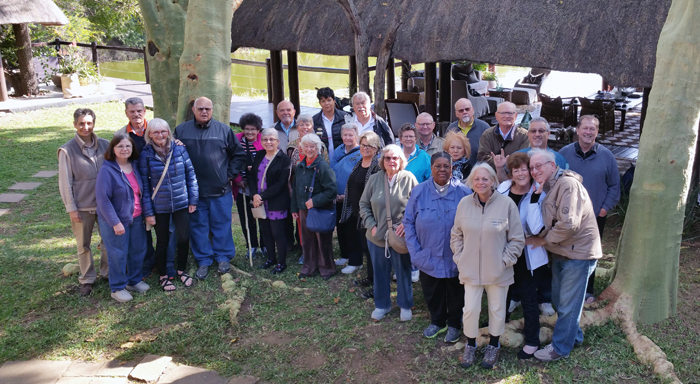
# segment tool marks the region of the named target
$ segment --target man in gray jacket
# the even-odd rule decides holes
[[[455,104],[455,114],[457,118],[457,121],[453,122],[448,126],[447,130],[464,134],[469,140],[471,148],[471,154],[469,160],[470,164],[474,165],[477,161],[477,155],[479,148],[479,143],[482,135],[489,127],[488,123],[474,118],[474,109],[471,102],[466,98],[460,98]]]
[[[107,149],[109,144],[107,140],[97,137],[94,133],[95,113],[90,109],[79,108],[74,113],[74,125],[76,131],[75,137],[59,148],[57,153],[59,165],[58,181],[60,194],[66,210],[70,217],[72,230],[77,243],[78,260],[80,268],[80,295],[86,296],[91,294],[97,275],[94,266],[93,255],[91,251],[91,238],[93,230],[97,221],[95,187],[98,171],[104,160],[103,155]],[[100,266],[100,272],[103,277],[108,278],[108,272],[107,253],[104,245],[101,241],[100,246],[101,255]]]

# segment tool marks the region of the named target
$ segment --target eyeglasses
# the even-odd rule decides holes
[[[536,133],[543,134],[547,133],[547,130],[545,129],[532,129],[528,131],[531,133]]]
[[[261,141],[264,142],[274,142],[279,140],[275,138],[274,138],[262,138]]]
[[[361,149],[374,149],[376,148],[371,145],[366,144],[362,144],[360,145]]]
[[[539,172],[541,172],[542,167],[547,164],[552,163],[554,162],[550,161],[549,162],[541,163],[542,164],[537,164],[533,166],[529,167],[530,171],[533,172],[536,170]]]
[[[167,136],[169,132],[167,131],[152,131],[149,133],[153,136]]]
[[[202,107],[197,107],[196,110],[200,112],[204,111],[208,112],[212,110],[212,108]]]
[[[395,157],[385,156],[384,159],[384,161],[394,161],[398,162],[400,159],[400,157]]]
[[[457,109],[456,112],[461,113],[470,112],[471,110],[471,108],[464,108],[462,109]]]
[[[120,150],[127,149],[132,149],[132,145],[130,144],[128,144],[122,145],[121,144],[114,147]]]
[[[504,116],[513,116],[517,114],[517,112],[495,112],[497,113]]]
[[[428,127],[434,124],[434,123],[430,122],[432,123],[416,123],[416,126],[421,127]]]
[[[437,170],[451,170],[452,167],[449,165],[440,165],[436,164],[432,166],[432,167]]]

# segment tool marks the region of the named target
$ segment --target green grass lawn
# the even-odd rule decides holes
[[[61,202],[56,178],[33,180],[30,176],[40,170],[57,170],[56,149],[73,136],[72,115],[75,106],[0,116],[0,193],[20,181],[40,181],[44,183],[18,204],[0,204],[11,211],[0,218],[0,362],[33,358],[98,360],[107,358],[136,359],[148,353],[173,356],[177,362],[215,370],[224,375],[247,374],[262,378],[266,382],[432,382],[470,382],[547,383],[658,382],[649,368],[638,363],[621,330],[613,323],[587,330],[584,345],[574,350],[569,359],[546,365],[535,362],[518,362],[515,350],[504,349],[500,364],[490,372],[477,367],[464,370],[457,365],[461,351],[451,350],[443,341],[422,339],[421,332],[430,322],[419,284],[414,284],[414,320],[400,323],[396,307],[381,323],[369,320],[374,303],[359,299],[359,291],[351,283],[355,276],[340,275],[327,282],[315,277],[303,283],[296,279],[298,254],[290,255],[289,269],[278,278],[291,287],[308,287],[311,291],[278,290],[257,279],[240,277],[249,288],[235,327],[231,325],[227,311],[217,307],[226,300],[216,271],[193,287],[166,294],[158,288],[155,276],[147,280],[153,289],[124,305],[111,300],[107,283],[99,280],[91,297],[79,297],[77,277],[64,278],[60,271],[66,263],[77,262],[68,217]],[[681,281],[678,316],[658,325],[639,327],[667,352],[683,382],[695,382],[700,372],[696,350],[700,328],[696,319],[699,281],[696,245],[684,248],[681,259]],[[126,122],[121,103],[91,104],[97,115],[95,132],[105,139]],[[244,256],[245,242],[234,211],[234,239],[239,251],[232,264],[257,276],[272,277],[266,272],[250,267]],[[608,231],[606,252],[613,248],[620,230]],[[133,336],[156,335],[130,347],[122,348]],[[98,236],[95,231],[92,251],[97,253]],[[597,291],[604,289],[604,282],[597,282]]]

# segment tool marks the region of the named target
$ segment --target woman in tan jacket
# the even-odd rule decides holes
[[[473,168],[467,179],[467,184],[475,193],[463,198],[458,205],[454,225],[451,232],[451,246],[459,273],[459,278],[465,289],[465,303],[463,319],[463,329],[468,341],[462,359],[461,366],[467,368],[475,363],[476,341],[481,304],[482,292],[486,290],[488,299],[490,340],[480,366],[491,369],[497,362],[500,350],[499,338],[505,327],[506,299],[508,288],[514,281],[513,266],[523,251],[524,243],[524,235],[517,206],[509,197],[494,192],[497,184],[497,177],[495,172],[488,164],[480,163]]]

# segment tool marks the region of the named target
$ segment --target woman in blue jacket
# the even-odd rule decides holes
[[[175,225],[175,232],[177,240],[177,276],[186,287],[192,286],[193,280],[186,271],[189,248],[189,214],[194,212],[198,203],[199,192],[197,181],[192,163],[185,147],[174,145],[172,132],[167,122],[157,117],[149,122],[144,136],[147,143],[140,157],[139,168],[143,184],[143,203],[146,222],[155,227],[157,238],[155,256],[160,277],[158,281],[165,292],[177,289],[167,276],[166,259],[167,248],[170,238],[169,225],[171,218]]]
[[[451,230],[454,223],[457,206],[462,198],[473,192],[458,180],[452,177],[452,157],[444,152],[437,152],[431,158],[431,177],[414,188],[407,204],[403,221],[407,247],[411,256],[411,263],[420,270],[420,280],[427,306],[431,315],[431,325],[422,332],[425,338],[434,338],[439,334],[446,331],[445,342],[455,343],[459,340],[464,302],[464,289],[459,280],[459,274],[450,245]]]
[[[134,299],[128,291],[145,292],[150,288],[142,279],[142,266],[146,250],[146,235],[142,212],[142,184],[135,162],[138,158],[138,152],[132,139],[127,134],[119,133],[114,135],[104,155],[105,160],[97,175],[95,191],[96,195],[99,229],[108,254],[109,280],[112,298],[119,302],[127,302]]]

